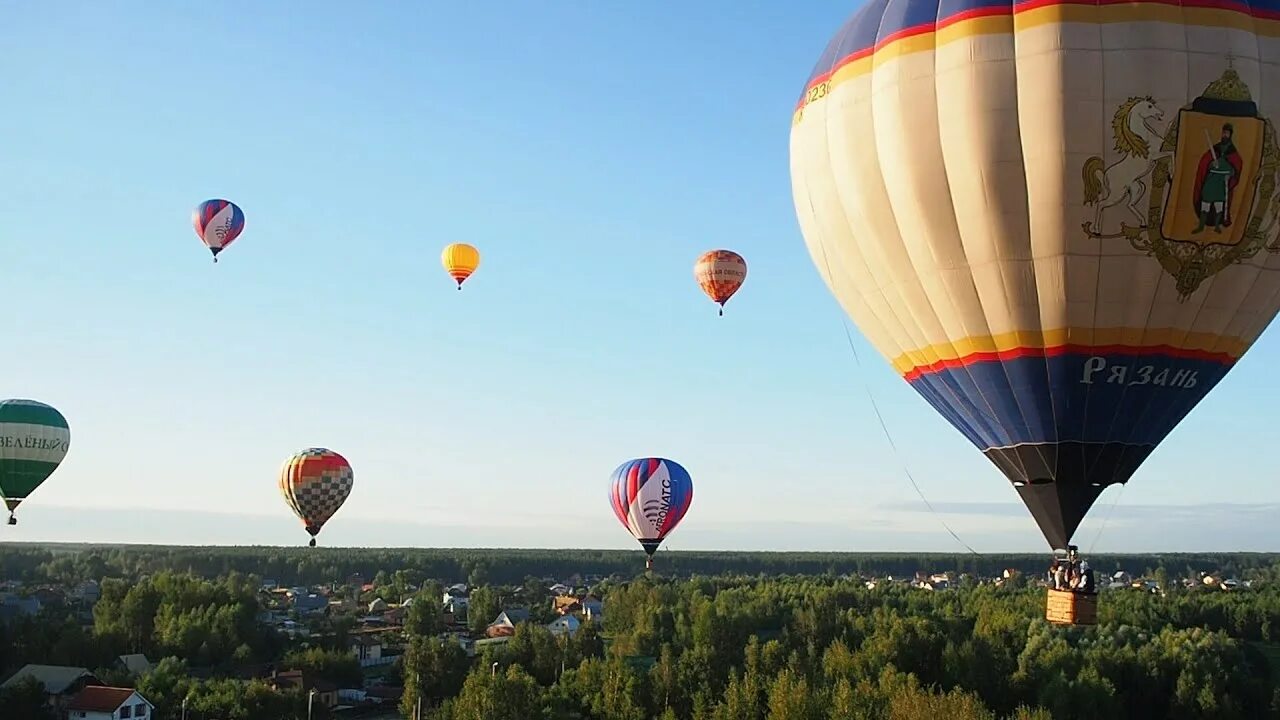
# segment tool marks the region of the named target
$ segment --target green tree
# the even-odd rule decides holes
[[[302,670],[306,675],[322,678],[339,686],[357,688],[362,686],[363,674],[358,660],[349,652],[313,648],[294,652],[285,656],[281,662],[282,667],[287,670]]]
[[[6,720],[54,720],[47,707],[45,700],[45,690],[41,682],[32,677],[28,677],[7,688],[0,688],[0,708],[4,708],[4,716]]]
[[[487,586],[482,586],[477,588],[470,593],[468,605],[468,625],[473,635],[482,635],[487,627],[498,615],[500,611],[497,594],[493,589]]]
[[[503,674],[490,675],[486,668],[480,668],[467,677],[459,697],[444,706],[441,716],[449,720],[529,720],[540,717],[542,704],[542,692],[536,681],[517,666],[512,666]]]

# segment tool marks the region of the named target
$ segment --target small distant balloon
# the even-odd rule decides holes
[[[0,400],[0,492],[10,513],[8,524],[17,525],[15,512],[19,505],[57,469],[69,450],[69,426],[63,415],[53,407],[37,401],[22,399]]]
[[[211,252],[215,263],[218,255],[238,237],[244,229],[245,218],[241,209],[230,201],[222,199],[211,199],[200,203],[193,212],[193,224],[196,234]]]
[[[456,281],[459,292],[463,283],[478,267],[480,263],[480,254],[474,246],[464,243],[454,243],[445,247],[442,253],[441,261],[446,271]]]
[[[611,476],[610,501],[617,518],[639,542],[647,555],[646,569],[651,569],[654,554],[663,540],[681,521],[690,507],[693,494],[692,480],[688,472],[675,461],[652,457],[629,460],[618,467]]]
[[[728,250],[719,249],[706,252],[697,259],[694,268],[694,276],[704,293],[720,306],[720,313],[722,317],[724,304],[736,293],[745,280],[747,269],[745,261],[739,254]]]
[[[279,489],[288,505],[303,522],[306,530],[311,535],[310,546],[316,546],[315,537],[324,525],[343,504],[349,495],[353,485],[353,470],[345,458],[336,452],[323,448],[309,448],[296,453],[287,460],[282,468],[279,479]]]

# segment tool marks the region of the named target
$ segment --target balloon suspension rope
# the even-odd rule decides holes
[[[1120,492],[1116,494],[1115,500],[1108,511],[1089,548],[1088,554],[1092,554],[1103,532],[1106,528],[1123,494],[1124,490],[1127,486],[1127,483],[1122,483]]]
[[[922,501],[946,531],[961,545],[974,555],[980,555],[952,529],[930,503],[911,473],[906,462],[902,459],[872,392],[861,363],[859,355],[847,320],[842,317],[841,321],[849,347],[852,352],[860,377],[862,377],[864,390],[874,411],[875,415],[895,457],[902,466],[903,472]],[[822,246],[822,253],[828,277],[834,277],[831,270],[824,246]]]

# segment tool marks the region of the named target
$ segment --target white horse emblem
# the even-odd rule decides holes
[[[1149,96],[1131,98],[1117,109],[1112,121],[1116,153],[1121,153],[1121,158],[1104,169],[1104,162],[1101,156],[1090,157],[1083,166],[1084,198],[1086,204],[1095,207],[1093,224],[1086,224],[1085,229],[1092,237],[1116,237],[1123,233],[1104,234],[1102,221],[1104,211],[1123,202],[1136,220],[1138,228],[1145,228],[1148,221],[1142,210],[1149,189],[1146,181],[1158,160],[1172,153],[1159,151],[1166,133],[1155,125],[1163,120],[1164,113]]]

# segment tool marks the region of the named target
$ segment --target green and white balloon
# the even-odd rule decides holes
[[[70,433],[67,421],[57,409],[38,401],[22,399],[0,400],[0,492],[10,513],[9,525],[17,524],[14,513],[19,505],[56,470],[68,452]]]

